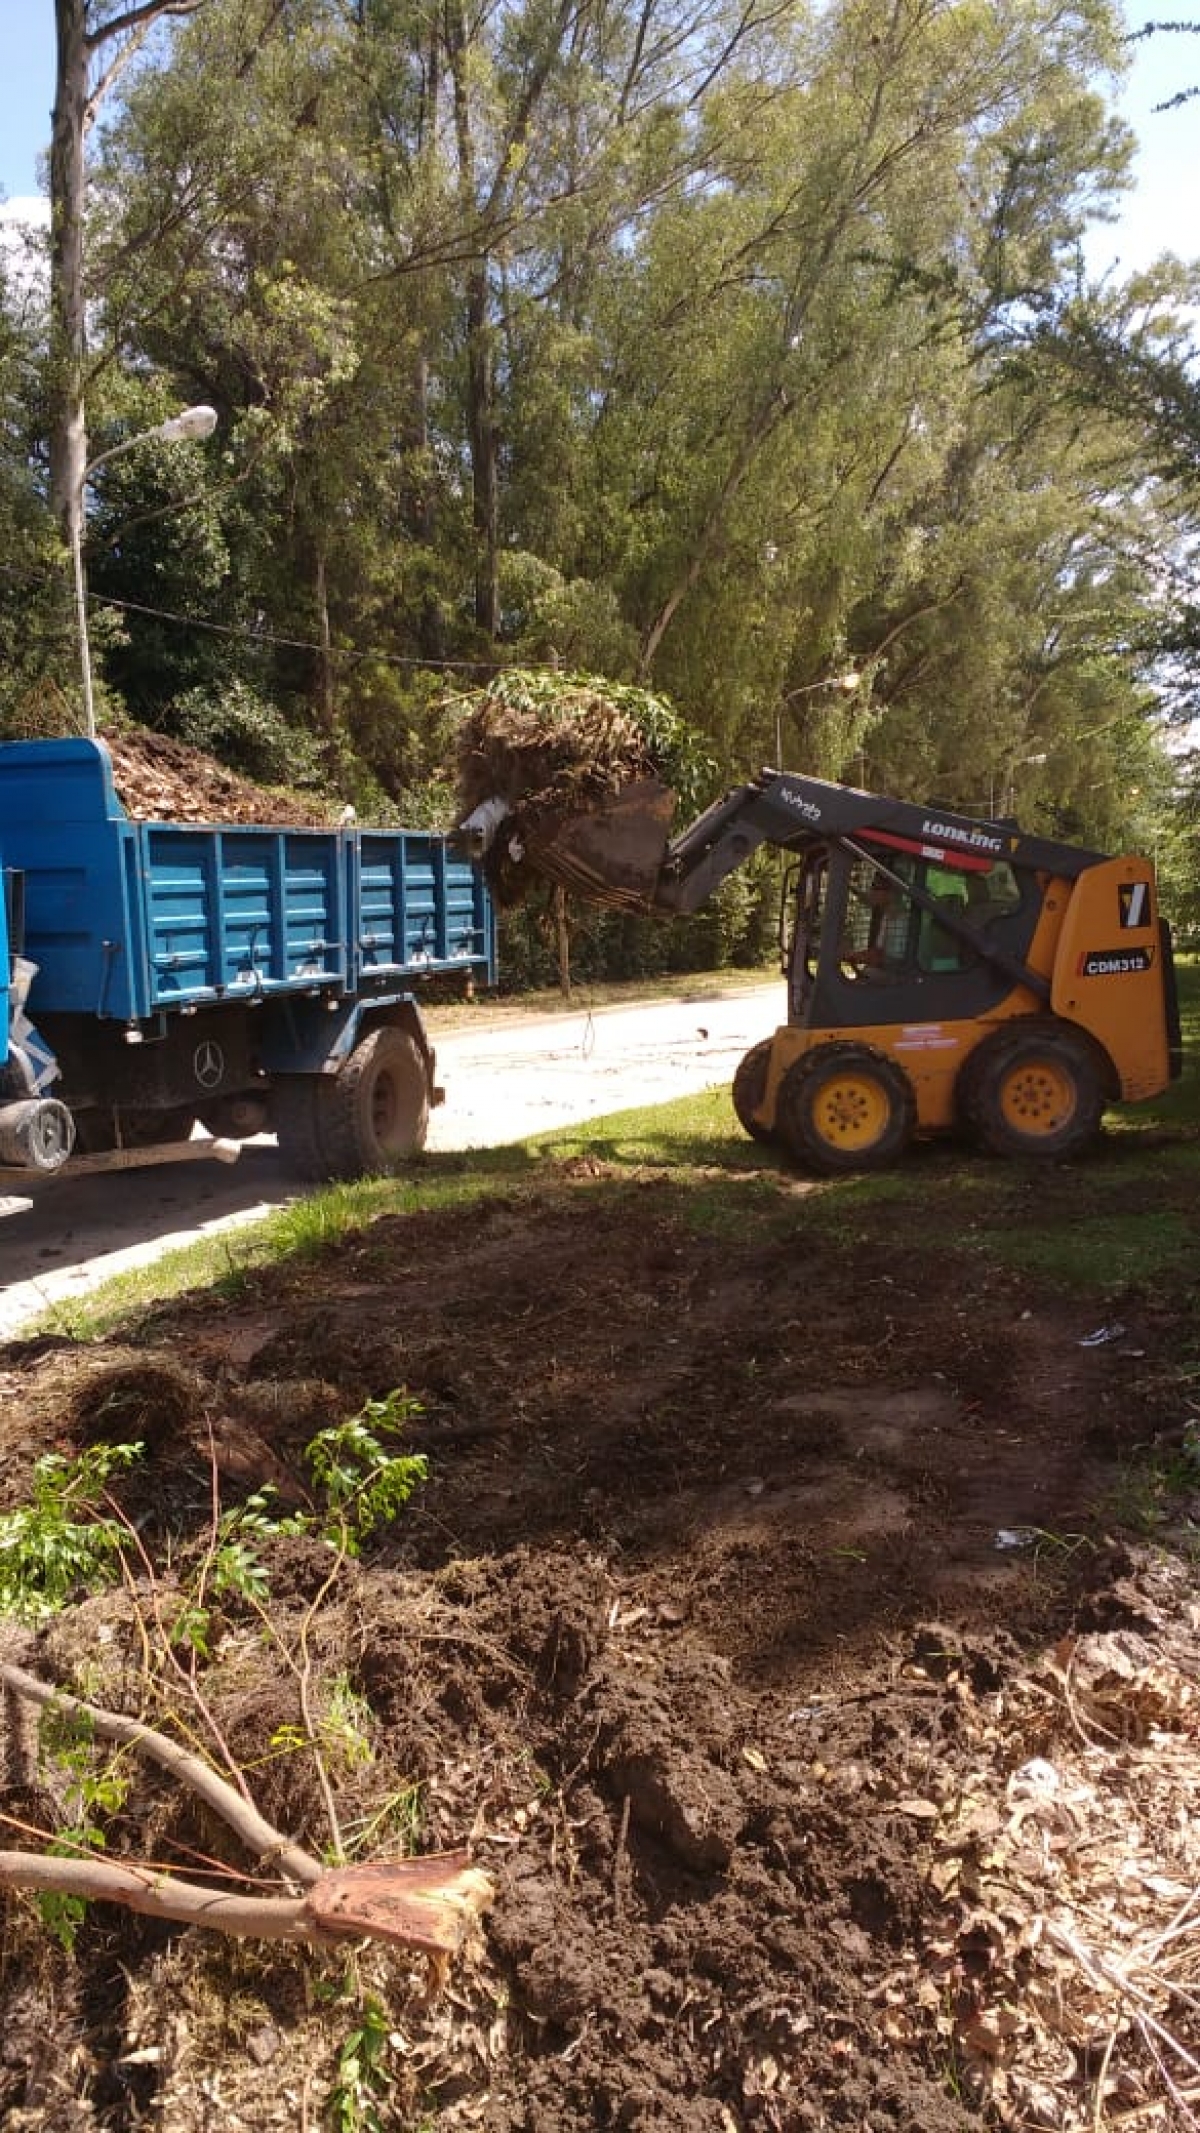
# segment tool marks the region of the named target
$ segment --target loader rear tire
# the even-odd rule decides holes
[[[976,1048],[963,1069],[960,1108],[971,1132],[983,1147],[1000,1156],[1065,1159],[1079,1152],[1098,1135],[1106,1098],[1104,1066],[1087,1040],[1063,1024],[1025,1022],[995,1032]]]
[[[768,1039],[756,1044],[744,1055],[735,1073],[731,1092],[733,1107],[739,1122],[748,1135],[761,1143],[770,1143],[774,1138],[773,1131],[759,1123],[754,1115],[760,1107],[765,1096],[773,1040]]]
[[[410,1032],[385,1024],[363,1038],[334,1077],[320,1111],[319,1132],[330,1166],[328,1174],[341,1179],[390,1173],[421,1152],[425,1144],[430,1112],[430,1076],[422,1049]]]
[[[885,1168],[897,1160],[909,1144],[916,1127],[916,1102],[909,1079],[895,1062],[867,1045],[853,1042],[830,1042],[805,1055],[788,1070],[780,1085],[776,1109],[776,1129],[792,1153],[807,1166],[830,1175]]]

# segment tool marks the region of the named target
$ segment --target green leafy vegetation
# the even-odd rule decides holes
[[[305,1462],[325,1506],[326,1531],[350,1555],[358,1554],[365,1539],[385,1520],[395,1517],[427,1474],[427,1462],[422,1455],[399,1455],[387,1449],[386,1438],[397,1436],[420,1409],[418,1403],[397,1390],[382,1400],[368,1400],[358,1415],[317,1435],[306,1447]]]
[[[62,1799],[62,1817],[49,1847],[50,1856],[77,1857],[106,1849],[105,1820],[119,1813],[128,1796],[129,1780],[123,1754],[98,1754],[95,1727],[88,1714],[52,1702],[41,1712],[38,1728],[38,1760],[40,1773],[56,1785]],[[81,1897],[45,1890],[37,1898],[40,1916],[53,1937],[69,1953],[88,1909]]]
[[[87,181],[68,199],[63,153],[52,168],[83,253],[70,287],[60,246],[49,328],[7,253],[0,265],[0,731],[57,731],[79,722],[78,655],[62,538],[72,450],[95,465],[84,529],[101,709],[210,746],[239,767],[431,822],[444,810],[457,716],[447,682],[540,690],[571,672],[605,677],[687,799],[704,757],[726,778],[773,760],[1160,853],[1173,910],[1195,923],[1195,766],[1163,751],[1163,720],[1190,717],[1197,622],[1190,570],[1198,478],[1193,271],[1173,260],[1091,289],[1080,276],[1081,241],[1126,183],[1132,143],[1113,111],[1126,30],[1109,1],[1065,15],[1045,0],[891,18],[841,4],[744,23],[733,9],[683,11],[667,50],[630,6],[569,20],[524,0],[496,15],[314,5],[251,22],[238,0],[204,0],[159,27],[134,66],[109,65],[114,17],[89,21],[106,89]],[[606,922],[593,940],[596,970],[657,968],[667,937]],[[203,398],[221,411],[215,440],[119,450],[176,408]],[[715,934],[751,957],[758,931],[729,906]],[[517,923],[512,969],[543,976],[536,934]],[[64,77],[57,103],[61,150],[86,101]],[[672,930],[672,956],[713,954],[713,932]],[[680,756],[680,717],[701,741]]]
[[[191,1585],[185,1584],[172,1617],[171,1639],[207,1657],[211,1616],[203,1595],[236,1596],[261,1606],[269,1599],[269,1579],[261,1555],[262,1544],[279,1536],[310,1535],[323,1539],[340,1554],[355,1555],[381,1523],[395,1517],[427,1475],[427,1460],[389,1447],[421,1410],[418,1403],[400,1390],[366,1402],[358,1413],[317,1433],[305,1447],[304,1459],[314,1487],[314,1509],[279,1513],[273,1491],[265,1487],[218,1514],[210,1547]],[[99,1444],[72,1458],[49,1453],[35,1464],[30,1502],[0,1515],[0,1614],[33,1623],[55,1613],[71,1599],[119,1578],[135,1551],[135,1535],[108,1485],[140,1460],[143,1448],[136,1444]]]
[[[384,2007],[375,1996],[367,1994],[362,1997],[355,2027],[348,2033],[338,2053],[336,2076],[326,2104],[326,2119],[332,2133],[384,2133],[381,2109],[391,2084],[385,2062],[389,2046],[388,2024]]]
[[[33,1623],[57,1611],[77,1589],[86,1591],[119,1576],[121,1551],[127,1536],[120,1520],[107,1509],[109,1482],[141,1458],[140,1444],[95,1445],[72,1459],[57,1453],[46,1454],[35,1464],[30,1502],[0,1514],[0,1612]]]
[[[369,1766],[373,1759],[370,1709],[344,1676],[336,1676],[327,1687],[327,1707],[316,1716],[316,1741],[327,1769],[351,1771]],[[302,1726],[287,1725],[276,1728],[268,1742],[271,1756],[306,1751],[313,1745]],[[358,1839],[373,1838],[382,1827],[394,1826],[398,1818],[391,1802],[357,1832]]]
[[[347,1562],[385,1520],[395,1519],[427,1473],[425,1458],[397,1452],[393,1444],[420,1409],[398,1389],[315,1434],[304,1450],[314,1498],[310,1509],[280,1513],[270,1487],[222,1506],[214,1454],[210,1528],[197,1544],[154,1548],[121,1502],[118,1481],[142,1459],[141,1445],[93,1445],[74,1458],[47,1454],[34,1467],[30,1500],[0,1517],[0,1615],[37,1624],[121,1578],[136,1621],[143,1696],[192,1739],[197,1719],[218,1762],[231,1760],[201,1683],[221,1666],[219,1643],[233,1605],[257,1623],[261,1640],[296,1684],[298,1720],[275,1726],[261,1762],[298,1755],[312,1757],[328,1815],[332,1858],[337,1862],[387,1836],[411,1849],[420,1825],[419,1787],[395,1787],[342,1838],[333,1780],[372,1765],[374,1719],[369,1705],[345,1672],[317,1682],[308,1640],[317,1612],[334,1590]],[[109,1751],[85,1701],[51,1699],[40,1712],[38,1767],[58,1808],[48,1853],[76,1860],[106,1849],[106,1826],[126,1804],[128,1750]],[[388,2085],[372,2002],[366,2001],[359,2029],[343,2048],[331,2110],[336,2124],[366,2128],[377,2123],[374,2106]],[[271,1543],[288,1536],[318,1538],[330,1548],[330,1565],[296,1632],[290,1636],[274,1607],[268,1556]],[[87,1908],[85,1897],[52,1889],[37,1896],[42,1922],[65,1950],[72,1950]]]

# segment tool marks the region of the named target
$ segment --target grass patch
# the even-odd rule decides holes
[[[720,1087],[686,1096],[668,1104],[626,1111],[540,1136],[523,1144],[532,1152],[559,1160],[585,1157],[627,1168],[685,1172],[712,1168],[738,1174],[779,1167],[766,1150],[743,1133],[733,1117],[728,1089]]]
[[[533,1166],[527,1149],[516,1145],[471,1156],[430,1156],[403,1177],[371,1179],[325,1187],[244,1226],[220,1232],[167,1252],[150,1264],[114,1276],[76,1302],[55,1306],[29,1331],[48,1329],[81,1340],[108,1333],[128,1318],[191,1291],[208,1289],[233,1298],[246,1289],[255,1269],[287,1259],[311,1260],[378,1217],[461,1205],[529,1178]]]
[[[1036,1272],[1061,1286],[1109,1292],[1136,1284],[1193,1280],[1196,1272],[1197,1240],[1194,1227],[1174,1209],[1122,1210],[1115,1208],[1080,1215],[1065,1209],[1055,1218],[1017,1232],[998,1228],[978,1242],[994,1261],[1023,1271]]]
[[[1106,1118],[1107,1129],[1116,1136],[1126,1133],[1138,1135],[1157,1127],[1189,1130],[1200,1133],[1200,958],[1188,957],[1176,961],[1178,997],[1184,1060],[1182,1076],[1157,1098],[1135,1106],[1114,1106]]]

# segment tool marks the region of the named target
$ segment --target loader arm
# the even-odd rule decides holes
[[[1020,958],[984,938],[916,884],[903,881],[887,864],[881,853],[849,836],[820,837],[814,831],[797,831],[790,820],[781,825],[769,796],[748,785],[724,797],[670,844],[657,885],[653,909],[664,914],[690,914],[698,910],[721,882],[765,843],[795,852],[832,842],[871,865],[880,876],[979,957],[1046,1004],[1050,998],[1050,983]]]
[[[674,795],[655,778],[634,780],[586,811],[540,809],[525,817],[516,836],[511,836],[509,804],[498,798],[479,807],[458,831],[477,857],[495,841],[532,862],[536,872],[597,905],[647,915],[690,915],[699,909],[723,881],[765,844],[798,855],[835,845],[865,860],[948,931],[1040,1000],[1048,998],[1047,981],[999,945],[986,942],[887,865],[890,852],[945,859],[965,869],[985,869],[999,860],[1071,882],[1103,855],[1024,833],[1009,822],[983,820],[794,773],[767,769],[753,780],[732,789],[671,840],[667,836]]]
[[[754,784],[737,787],[711,806],[668,845],[654,890],[651,909],[667,915],[686,915],[697,911],[719,885],[765,843],[796,850],[813,841],[811,833],[791,819],[780,820],[778,807]]]
[[[735,789],[719,800],[669,844],[656,887],[652,909],[673,915],[694,913],[725,878],[765,843],[796,853],[831,843],[868,862],[881,876],[975,954],[1045,1004],[1050,998],[1050,982],[1021,959],[985,938],[914,883],[906,882],[890,868],[878,845],[859,841],[881,831],[890,846],[927,849],[934,834],[948,832],[943,849],[969,848],[970,840],[984,840],[982,850],[1022,847],[1021,860],[1060,874],[1080,871],[1097,856],[976,824],[969,817],[931,824],[926,810],[813,779],[767,771],[756,781]]]

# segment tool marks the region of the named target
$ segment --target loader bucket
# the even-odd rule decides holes
[[[591,903],[642,914],[655,908],[657,886],[668,843],[669,827],[675,803],[674,792],[657,780],[649,778],[628,783],[587,814],[556,814],[524,826],[522,834],[528,860],[542,874],[572,890]]]

